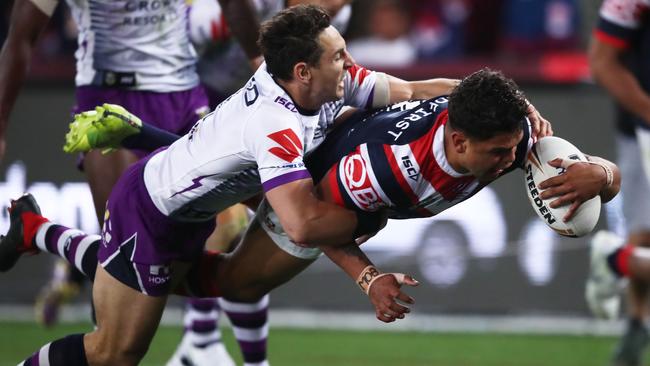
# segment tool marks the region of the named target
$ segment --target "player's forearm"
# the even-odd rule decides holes
[[[643,89],[635,76],[621,62],[617,54],[608,53],[604,51],[592,50],[590,54],[590,60],[592,73],[596,82],[606,89],[611,96],[628,111],[641,118],[650,125],[650,95]]]
[[[254,59],[262,55],[257,44],[260,31],[260,24],[252,4],[250,0],[219,0],[224,16],[233,35],[237,40],[249,59]]]
[[[7,126],[9,116],[14,105],[18,94],[26,76],[31,57],[31,50],[23,46],[14,46],[8,40],[5,44],[0,53],[0,133],[3,134]]]
[[[605,159],[595,156],[588,156],[589,161],[595,162],[606,165],[609,169],[609,173],[607,170],[604,170],[605,176],[605,180],[611,179],[611,184],[605,183],[599,194],[601,198],[602,202],[608,202],[616,196],[620,190],[621,178],[620,172],[617,165]],[[611,178],[607,178],[610,173],[611,171]]]
[[[360,248],[359,246],[354,243],[350,243],[342,246],[324,246],[320,248],[327,257],[353,279],[356,280],[365,268],[374,264],[370,260]]]
[[[389,77],[390,93],[390,103],[400,102],[405,100],[420,99],[429,99],[437,96],[450,94],[455,87],[460,81],[456,79],[437,78],[433,79],[417,81],[407,82],[393,77]]]
[[[50,17],[38,9],[29,1],[24,0],[15,2],[11,17],[11,22],[6,40],[0,52],[0,135],[4,135],[7,122],[16,100],[19,91],[25,79],[31,61],[32,51],[40,35],[45,28]]]

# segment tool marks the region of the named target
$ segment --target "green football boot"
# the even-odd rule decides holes
[[[119,105],[105,103],[101,106],[97,106],[94,110],[83,112],[74,116],[74,120],[69,126],[70,130],[66,135],[63,150],[67,153],[87,152],[93,149],[101,149],[104,154],[120,148],[120,145],[124,138],[139,133],[142,126],[141,120]]]

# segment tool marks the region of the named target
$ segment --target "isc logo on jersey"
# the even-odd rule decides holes
[[[366,210],[373,211],[384,205],[379,195],[373,186],[368,174],[368,170],[365,161],[359,152],[355,151],[343,159],[339,166],[339,175],[348,194],[359,208]]]

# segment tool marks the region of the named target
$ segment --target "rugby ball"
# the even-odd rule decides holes
[[[555,168],[547,163],[552,160],[558,158],[583,162],[587,162],[586,156],[571,143],[558,137],[548,136],[540,139],[534,144],[527,157],[525,165],[525,185],[528,197],[535,213],[552,229],[563,236],[578,237],[591,233],[599,218],[602,203],[599,195],[583,203],[570,221],[564,222],[563,218],[570,208],[569,204],[552,209],[549,204],[556,198],[544,200],[539,197],[541,190],[538,185],[545,180],[565,173],[565,168]]]

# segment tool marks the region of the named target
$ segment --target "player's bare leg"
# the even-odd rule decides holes
[[[223,344],[219,324],[220,313],[222,309],[217,298],[189,298],[186,302],[183,322],[184,326],[184,334],[180,344],[168,362],[166,366],[180,366],[190,364],[198,366],[216,364],[224,366],[234,366],[235,364]],[[216,218],[217,226],[206,242],[206,249],[221,252],[229,252],[239,240],[248,223],[248,213],[245,205],[235,205],[219,213]],[[247,352],[242,347],[242,351],[245,361],[247,358]],[[231,321],[237,337],[236,322]]]
[[[137,365],[144,356],[156,331],[167,300],[167,296],[157,297],[147,296],[119,282],[105,271],[102,267],[98,265],[93,290],[93,298],[97,319],[97,330],[84,336],[84,344],[89,365]]]
[[[217,268],[216,280],[221,288],[223,297],[232,301],[247,302],[257,302],[274,288],[285,283],[309,266],[316,259],[302,259],[291,255],[278,247],[261,227],[258,221],[253,219],[241,242],[233,252],[224,256]]]
[[[588,280],[587,295],[588,302],[597,315],[612,318],[616,317],[618,313],[617,298],[617,278],[625,277],[629,279],[629,284],[627,289],[628,301],[628,320],[625,332],[617,345],[612,361],[613,366],[632,366],[641,365],[643,352],[650,339],[645,323],[647,315],[648,295],[650,280],[650,249],[646,243],[650,243],[650,233],[640,232],[632,234],[626,241],[612,233],[604,232],[598,232],[592,241],[592,254],[591,273]]]

